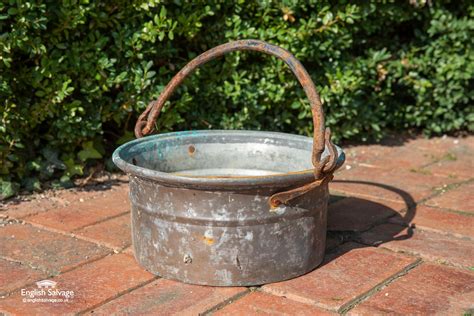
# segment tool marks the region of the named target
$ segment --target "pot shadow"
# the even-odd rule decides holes
[[[397,203],[388,201],[386,202],[378,202],[360,197],[334,195],[330,195],[330,199],[328,207],[328,227],[326,249],[325,257],[323,263],[318,267],[321,267],[335,259],[354,249],[361,248],[378,246],[391,241],[397,241],[409,239],[413,236],[415,225],[409,226],[416,214],[416,204],[412,196],[407,192],[403,190],[389,185],[366,181],[340,180],[334,180],[333,182],[355,185],[373,186],[379,190],[381,189],[396,193],[403,201],[406,207],[401,206],[401,201]],[[394,224],[392,225],[384,226],[383,229],[372,229],[380,224]]]

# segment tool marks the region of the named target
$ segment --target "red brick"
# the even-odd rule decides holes
[[[333,231],[365,231],[374,225],[383,221],[392,216],[400,216],[398,212],[407,207],[406,205],[401,203],[390,201],[353,197],[349,197],[328,205],[328,230]]]
[[[75,232],[75,235],[81,236],[81,238],[92,241],[111,248],[118,249],[123,249],[131,244],[130,214],[127,214],[101,222],[97,224],[83,228]]]
[[[254,292],[217,311],[214,315],[292,315],[339,315],[334,313],[320,309],[314,306],[296,302],[289,299],[284,298],[259,292]]]
[[[6,206],[6,210],[3,214],[13,218],[22,218],[31,215],[43,212],[57,207],[57,202],[54,198],[38,197],[34,197],[30,200],[22,200],[11,202]]]
[[[450,209],[457,210],[474,214],[474,182],[462,185],[457,188],[453,189],[427,201],[425,204],[432,206]]]
[[[413,169],[432,174],[437,176],[452,177],[459,179],[468,179],[472,177],[472,170],[474,170],[474,161],[472,157],[474,154],[474,147],[464,143],[454,144],[455,140],[450,145],[434,149],[433,146],[425,149],[421,148],[411,148],[405,145],[401,149],[396,155],[397,159],[384,159],[383,164],[386,168],[390,166]],[[420,159],[419,155],[424,155],[426,159]]]
[[[404,169],[394,169],[388,170],[363,167],[357,167],[350,170],[345,170],[335,176],[335,180],[330,183],[330,187],[331,193],[338,192],[347,195],[369,198],[383,199],[412,205],[414,201],[418,201],[428,197],[435,193],[436,189],[455,182],[459,180],[451,178],[443,177],[437,177],[432,175],[414,172]]]
[[[466,137],[450,137],[444,136],[442,137],[434,137],[430,138],[420,137],[411,140],[407,143],[405,145],[410,147],[414,149],[422,150],[426,150],[430,151],[434,153],[443,153],[449,151],[457,150],[458,148],[467,147],[474,149],[474,137],[470,136]]]
[[[346,159],[345,166],[349,166],[352,168],[362,164],[363,165],[368,165],[372,166],[374,161],[382,157],[389,155],[393,152],[393,147],[387,146],[380,144],[372,144],[370,145],[360,145],[345,147],[343,149],[346,155]]]
[[[392,186],[382,185],[378,186],[376,182],[363,180],[359,181],[355,180],[347,180],[347,177],[341,177],[335,174],[334,180],[329,183],[330,194],[341,194],[347,196],[357,197],[369,200],[378,199],[403,204],[413,204],[416,202],[408,192],[400,190]],[[396,193],[398,192],[402,193],[403,195]]]
[[[349,315],[369,315],[390,314],[394,313],[400,315],[463,315],[466,310],[473,308],[474,296],[474,274],[467,271],[463,271],[439,265],[429,264],[423,264],[409,272],[406,276],[401,277],[354,309],[350,311]]]
[[[92,199],[86,200],[82,202],[75,202],[66,207],[58,208],[26,218],[26,221],[33,223],[37,225],[64,231],[72,231],[95,223],[102,220],[127,212],[130,208],[129,202],[125,190],[118,190],[114,191],[107,191]]]
[[[0,296],[2,296],[9,292],[22,286],[30,283],[34,281],[45,277],[46,273],[40,270],[31,268],[20,263],[7,261],[0,258]]]
[[[474,167],[474,163],[471,155],[470,157],[460,157],[453,161],[449,160],[443,160],[439,162],[433,164],[424,168],[426,170],[432,174],[440,176],[445,176],[454,178],[459,179],[468,179],[472,178],[473,174]]]
[[[434,231],[442,233],[448,233],[462,238],[465,236],[474,238],[474,216],[471,216],[457,213],[434,208],[425,206],[417,206],[414,217],[409,216],[408,218],[390,218],[389,221],[396,224],[413,224],[417,227],[422,229]]]
[[[363,243],[380,246],[394,251],[412,254],[421,257],[426,260],[441,263],[467,268],[474,266],[474,243],[469,240],[454,238],[454,237],[427,231],[422,231],[392,224],[384,224],[376,227],[367,232],[361,234],[360,239]]]
[[[404,169],[408,170],[413,169],[417,169],[441,159],[447,152],[447,149],[441,153],[435,152],[434,154],[432,150],[420,149],[414,149],[411,147],[406,145],[402,146],[391,146],[393,147],[378,145],[365,145],[349,149],[349,152],[347,160],[348,165],[354,164],[355,165],[372,168],[387,169]]]
[[[212,287],[191,285],[169,280],[161,279],[124,295],[110,302],[91,311],[92,315],[134,315],[138,314],[143,315],[173,315],[177,314],[182,315],[198,315],[229,299],[247,291],[247,288],[237,287]]]
[[[134,259],[127,255],[119,254],[110,256],[83,266],[52,279],[54,281],[58,283],[56,289],[74,291],[74,297],[67,303],[60,303],[42,302],[34,303],[22,302],[21,292],[15,292],[15,294],[2,301],[2,309],[8,313],[23,315],[41,314],[48,315],[55,314],[53,315],[72,314],[89,309],[115,297],[124,292],[141,285],[153,279],[155,277],[137,265]],[[32,290],[36,286],[32,286],[27,290]]]
[[[455,177],[459,179],[468,179],[472,178],[473,174],[474,166],[474,161],[472,157],[474,156],[474,137],[470,137],[470,144],[467,142],[457,144],[457,145],[449,150],[449,152],[440,159],[434,163],[429,165],[425,169],[436,175]]]
[[[337,311],[352,301],[416,262],[416,258],[409,257],[373,247],[357,248],[362,246],[354,243],[349,243],[343,245],[337,253],[320,267],[313,271],[301,277],[278,283],[263,286],[263,291],[273,294],[286,297],[302,303],[312,304],[325,309]]]
[[[102,194],[102,191],[87,191],[79,190],[76,188],[72,189],[64,190],[50,190],[43,193],[34,194],[30,196],[29,195],[27,200],[17,200],[7,205],[7,210],[6,214],[14,218],[21,218],[58,208],[65,208],[72,204],[78,204],[81,200],[84,201],[92,199]]]
[[[55,273],[69,269],[86,261],[106,255],[110,251],[105,248],[99,246],[92,243],[56,233],[47,231],[27,225],[15,224],[5,226],[0,229],[0,254],[7,259],[36,267]]]
[[[433,160],[441,160],[449,152],[465,152],[470,150],[474,150],[474,137],[471,136],[463,138],[443,137],[423,138],[425,137],[405,138],[400,137],[389,139],[384,139],[381,143],[364,145],[358,145],[344,148],[348,161],[356,160],[356,162],[361,162],[371,164],[376,164],[380,161],[384,161],[389,164],[393,161],[404,161],[410,168],[414,166],[422,166],[429,163]],[[384,167],[382,164],[380,167]]]
[[[343,147],[346,154],[346,164],[352,167],[361,166],[386,169],[396,168],[409,169],[417,169],[434,163],[437,161],[449,161],[453,158],[452,154],[459,154],[463,156],[470,152],[474,151],[474,137],[470,136],[465,138],[452,138],[448,137],[427,139],[422,137],[412,138],[385,139],[381,143],[364,145],[349,146]]]

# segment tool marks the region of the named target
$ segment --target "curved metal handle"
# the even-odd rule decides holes
[[[316,179],[320,179],[323,173],[329,173],[334,169],[336,162],[336,152],[334,146],[330,141],[330,131],[325,129],[324,115],[320,98],[315,86],[311,78],[301,63],[288,51],[280,47],[258,40],[239,40],[220,45],[207,51],[196,57],[177,73],[167,85],[157,100],[151,102],[145,110],[139,117],[135,126],[135,134],[137,138],[143,137],[152,131],[153,125],[161,111],[166,101],[187,76],[193,72],[199,66],[206,63],[211,60],[233,51],[244,50],[258,51],[278,57],[286,63],[295,75],[302,86],[310,102],[313,119],[314,129],[314,138],[312,156],[312,162],[315,169],[315,175]],[[320,160],[326,144],[330,150],[330,155],[320,162]]]

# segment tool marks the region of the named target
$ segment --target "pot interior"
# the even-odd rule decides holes
[[[240,131],[214,131],[196,131],[172,133],[151,136],[135,140],[119,147],[114,155],[114,161],[117,163],[118,158],[127,164],[157,172],[187,177],[217,177],[221,178],[234,177],[253,177],[281,175],[291,173],[312,172],[313,167],[311,162],[312,146],[313,140],[308,137],[280,133],[268,132]],[[338,148],[339,158],[341,158],[342,151]],[[323,157],[329,153],[325,150]],[[121,168],[121,163],[116,164]],[[342,164],[343,158],[338,164]]]

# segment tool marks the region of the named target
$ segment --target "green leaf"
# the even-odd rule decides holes
[[[42,153],[46,160],[52,167],[52,168],[63,169],[63,171],[66,167],[62,161],[58,158],[58,152],[48,147],[47,147],[42,150]]]
[[[89,149],[84,149],[79,152],[78,155],[78,156],[81,161],[85,161],[89,159],[98,159],[102,158],[102,156],[96,149],[92,148],[87,148]]]
[[[163,19],[166,17],[167,11],[165,6],[164,5],[161,7],[160,14],[160,18]]]
[[[0,179],[0,200],[3,200],[10,197],[14,195],[18,192],[19,188],[19,184],[14,182],[9,181],[5,181]]]
[[[74,185],[69,176],[65,175],[61,177],[59,181],[60,186],[64,188],[70,188],[74,186]]]
[[[25,179],[23,184],[22,184],[25,188],[26,190],[31,191],[37,191],[41,190],[41,184],[38,178],[34,177],[29,177]]]
[[[67,168],[66,169],[66,174],[70,177],[74,177],[72,176],[79,175],[79,176],[83,175],[83,166],[82,164],[78,164],[71,158],[67,159],[64,162]]]
[[[291,108],[294,109],[299,109],[301,107],[301,103],[296,101],[295,101],[291,104]]]
[[[333,19],[333,15],[332,12],[327,12],[323,18],[322,21],[323,24],[326,25]]]
[[[83,146],[84,149],[79,152],[78,154],[78,158],[82,161],[86,161],[90,159],[98,159],[102,158],[102,156],[98,150],[93,147],[94,146],[92,141],[88,141],[90,142],[85,142]]]

